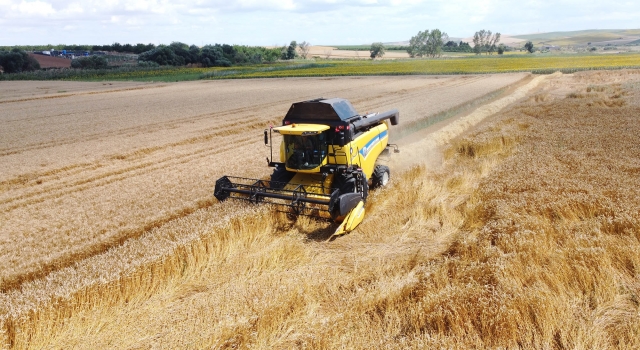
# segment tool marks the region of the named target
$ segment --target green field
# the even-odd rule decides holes
[[[519,54],[483,56],[468,56],[456,58],[385,60],[336,60],[296,61],[292,63],[281,63],[221,68],[198,68],[174,67],[152,68],[122,67],[114,69],[94,70],[54,70],[15,74],[0,75],[0,80],[65,80],[88,81],[122,80],[127,81],[162,81],[166,82],[207,79],[227,79],[250,78],[350,76],[399,75],[432,75],[479,74],[516,72],[551,73],[557,71],[568,73],[584,70],[605,69],[640,68],[640,54],[629,53],[610,55],[584,54],[555,54]]]

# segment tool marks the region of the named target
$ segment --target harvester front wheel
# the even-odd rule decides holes
[[[390,170],[388,166],[382,165],[376,165],[376,166],[372,175],[372,187],[374,188],[383,187],[387,185],[389,181],[390,175]]]

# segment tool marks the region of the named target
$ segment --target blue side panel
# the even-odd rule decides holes
[[[380,133],[370,140],[359,152],[363,158],[366,158],[372,149],[380,142],[385,138],[388,136],[388,132],[389,131],[385,130],[384,131]]]

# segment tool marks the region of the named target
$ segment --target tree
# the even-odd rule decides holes
[[[424,56],[425,52],[423,43],[427,40],[429,34],[429,30],[424,31],[426,32],[419,31],[417,35],[413,36],[410,40],[409,49],[408,47],[407,52],[411,58]]]
[[[139,63],[140,62],[150,61],[155,62],[159,65],[164,66],[169,65],[178,66],[185,65],[185,61],[183,57],[176,55],[172,47],[164,45],[160,45],[154,49],[149,51],[144,52],[138,56]]]
[[[427,46],[427,54],[431,57],[441,57],[442,47],[445,41],[447,41],[449,37],[446,33],[442,32],[438,29],[433,29],[428,37]]]
[[[97,69],[104,68],[108,67],[108,63],[107,59],[103,56],[98,56],[94,55],[89,57],[84,57],[72,60],[71,65],[72,68],[89,69]]]
[[[531,41],[527,41],[529,42],[525,43],[524,47],[529,53],[533,53],[534,51],[534,46],[532,42]]]
[[[155,46],[148,48],[147,45],[146,45],[142,43],[135,44],[137,45],[133,47],[133,52],[137,54],[153,49]],[[149,45],[154,45],[152,44],[151,44]]]
[[[200,61],[204,67],[218,66],[222,66],[227,67],[232,65],[230,60],[225,57],[223,49],[221,45],[217,44],[215,46],[209,45],[204,46],[201,50],[201,54]]]
[[[298,45],[298,46],[300,50],[300,56],[304,59],[306,59],[308,55],[310,48],[310,43],[303,41],[303,42]]]
[[[297,42],[295,41],[291,41],[290,45],[283,50],[282,55],[282,59],[286,60],[290,60],[295,58],[297,55],[296,49],[297,47]]]
[[[27,71],[31,71],[35,70],[40,69],[40,66],[36,59],[30,56],[26,52],[21,50],[17,48],[14,48],[10,51],[0,51],[0,66],[2,66],[5,73],[17,73]]]
[[[474,45],[474,52],[478,55],[484,52],[491,54],[496,51],[498,42],[500,41],[501,34],[499,33],[492,34],[490,30],[488,31],[483,29],[483,30],[476,32],[473,39]]]
[[[198,46],[192,45],[192,47],[196,52],[190,49],[190,48],[187,44],[180,42],[172,42],[169,46],[175,54],[183,59],[185,64],[196,63],[199,61],[199,55],[200,55]]]
[[[382,57],[385,53],[385,48],[382,42],[376,42],[371,44],[370,51],[370,55],[371,59],[376,59],[374,58]]]
[[[500,44],[498,47],[497,51],[499,55],[501,55],[505,52],[506,48],[507,47],[503,44]]]
[[[407,51],[411,57],[421,57],[425,56],[434,58],[440,56],[445,41],[448,41],[449,37],[446,33],[442,32],[438,29],[431,30],[419,31],[417,35],[411,38],[409,47]]]
[[[189,55],[191,63],[196,63],[200,62],[201,58],[201,51],[199,47],[195,45],[191,45],[190,47],[189,45]]]
[[[491,37],[490,35],[490,39],[488,43],[488,54],[492,54],[496,51],[497,47],[497,44],[500,40],[501,35],[500,33],[496,33]]]
[[[236,47],[228,44],[223,44],[221,45],[219,44],[214,45],[221,48],[225,58],[230,61],[234,61],[235,60],[237,56],[237,52]]]

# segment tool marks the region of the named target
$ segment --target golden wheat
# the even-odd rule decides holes
[[[1,294],[6,312],[0,337],[14,348],[45,347],[80,347],[299,348],[638,348],[639,333],[640,199],[637,186],[640,175],[639,131],[640,71],[620,71],[604,75],[591,73],[549,77],[521,103],[499,114],[474,133],[452,143],[444,153],[443,165],[438,169],[417,165],[395,175],[390,187],[372,193],[367,205],[367,218],[353,234],[325,243],[332,225],[302,218],[294,222],[265,208],[213,205],[166,223],[101,255],[86,258],[73,267],[57,270],[44,279],[21,284],[21,289]],[[417,144],[424,151],[461,132],[455,121],[425,144]],[[459,124],[476,123],[491,113],[471,114]],[[417,153],[416,162],[429,158]]]
[[[182,267],[183,259],[173,254],[191,255],[188,250],[177,254],[212,232],[225,231],[223,217],[242,209],[234,206],[214,204],[211,199],[212,182],[225,172],[249,176],[263,176],[265,167],[255,160],[255,155],[265,152],[259,137],[262,128],[279,120],[291,101],[327,94],[349,97],[359,109],[398,107],[409,112],[409,117],[420,118],[522,79],[525,75],[503,76],[436,78],[352,78],[321,80],[296,79],[234,82],[230,81],[124,87],[115,84],[111,90],[89,84],[98,93],[61,93],[54,98],[41,91],[28,98],[17,96],[3,102],[2,156],[3,168],[0,190],[2,251],[0,307],[4,334],[15,347],[38,343],[37,334],[31,327],[55,328],[59,321],[88,306],[120,301],[136,291],[157,288],[165,283],[163,276],[171,276],[171,269],[164,273],[167,263]],[[33,84],[16,83],[26,96],[32,95]],[[426,95],[429,106],[414,103],[415,96]],[[183,216],[190,223],[174,227],[171,223]],[[464,92],[455,96],[451,91]]]

